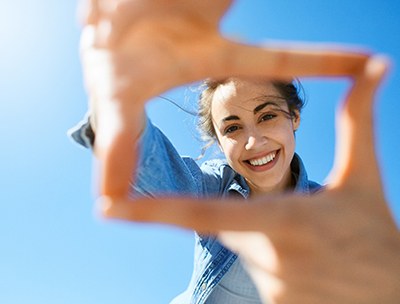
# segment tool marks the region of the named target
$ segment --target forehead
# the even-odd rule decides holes
[[[218,86],[213,96],[212,103],[212,114],[214,118],[226,115],[226,114],[239,113],[244,111],[252,113],[255,107],[264,102],[269,100],[274,102],[281,106],[286,106],[286,103],[276,88],[271,82],[252,80],[239,80],[232,80],[222,85]]]

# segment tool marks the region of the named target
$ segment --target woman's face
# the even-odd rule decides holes
[[[252,191],[252,195],[261,193],[282,191],[291,183],[291,175],[290,166],[295,150],[295,141],[294,132],[298,127],[300,122],[299,115],[290,118],[288,107],[286,102],[271,83],[243,80],[235,80],[219,86],[216,90],[212,100],[211,111],[213,122],[220,148],[225,155],[229,165],[246,179]]]

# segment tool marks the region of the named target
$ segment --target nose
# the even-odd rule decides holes
[[[247,141],[245,145],[245,149],[248,150],[253,150],[258,148],[261,147],[267,143],[268,139],[264,136],[261,134],[257,132],[251,132],[253,133],[249,134]]]

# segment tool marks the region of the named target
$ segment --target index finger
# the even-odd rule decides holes
[[[77,14],[79,22],[83,25],[94,25],[98,22],[99,16],[99,5],[98,0],[80,0],[78,4],[77,10]]]
[[[137,156],[137,138],[141,133],[145,122],[143,116],[144,110],[142,104],[125,103],[118,100],[107,100],[97,103],[96,120],[96,139],[94,145],[95,153],[100,160],[99,176],[100,194],[120,198],[127,198],[129,195],[130,185],[132,182]]]

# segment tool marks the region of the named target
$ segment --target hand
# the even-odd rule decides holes
[[[375,92],[387,69],[387,62],[381,58],[371,58],[364,70],[355,80],[338,116],[338,140],[334,168],[331,173],[329,185],[324,191],[309,197],[297,195],[265,196],[247,204],[237,201],[223,201],[219,199],[204,201],[186,198],[142,199],[134,201],[105,199],[102,206],[105,216],[124,220],[160,222],[182,226],[204,232],[218,233],[222,241],[241,256],[265,303],[349,303],[397,303],[400,298],[400,236],[386,203],[378,164],[376,159],[373,129],[373,104]]]
[[[352,50],[290,45],[286,46],[268,45],[263,47],[251,46],[231,41],[221,36],[218,29],[220,20],[231,1],[191,0],[91,0],[87,4],[86,22],[82,35],[81,51],[86,87],[88,92],[93,122],[96,128],[95,150],[100,160],[100,194],[117,198],[127,198],[135,161],[135,142],[143,127],[143,108],[146,101],[172,87],[210,77],[217,78],[232,76],[258,76],[285,79],[295,76],[353,76],[359,73],[368,58],[367,54]]]

